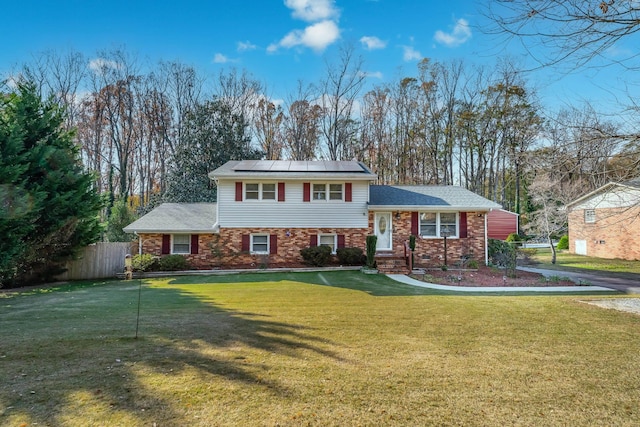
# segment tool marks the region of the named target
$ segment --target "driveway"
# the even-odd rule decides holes
[[[640,293],[640,274],[633,274],[625,273],[623,278],[620,274],[598,271],[578,271],[542,269],[533,267],[528,267],[518,266],[519,270],[539,273],[547,277],[566,277],[578,284],[599,286],[608,288],[631,294],[635,294]]]

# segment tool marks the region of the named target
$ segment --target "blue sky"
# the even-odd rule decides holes
[[[497,56],[509,55],[529,67],[534,63],[516,43],[505,47],[477,29],[485,21],[477,9],[476,2],[468,0],[438,2],[422,0],[286,0],[222,1],[187,0],[178,1],[120,0],[102,1],[59,0],[35,0],[26,2],[6,2],[1,6],[3,23],[0,27],[0,75],[9,75],[39,52],[50,49],[61,51],[72,49],[82,52],[90,59],[96,59],[98,50],[121,46],[141,60],[152,64],[159,60],[176,60],[195,67],[206,76],[231,67],[245,69],[267,86],[268,96],[278,99],[294,93],[298,80],[308,83],[317,82],[324,74],[326,61],[335,61],[340,45],[352,43],[362,56],[370,85],[391,82],[399,76],[415,75],[417,62],[424,57],[439,61],[462,58],[469,64],[494,64]],[[552,69],[530,73],[527,78],[531,85],[537,87],[544,105],[557,105],[585,98],[602,105],[624,96],[620,90],[629,82],[631,74],[609,69],[583,69],[568,75]]]

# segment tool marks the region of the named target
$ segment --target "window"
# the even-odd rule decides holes
[[[262,184],[262,199],[265,200],[275,200],[276,198],[276,186],[273,182],[269,184]]]
[[[187,234],[173,234],[172,251],[173,254],[190,254],[190,248],[191,236]]]
[[[594,209],[586,209],[584,212],[584,219],[585,223],[592,223],[596,222],[596,214]]]
[[[337,184],[315,183],[312,186],[312,200],[332,200],[343,201],[343,184],[339,183]]]
[[[342,195],[343,191],[342,190],[342,184],[329,184],[329,199],[332,200],[342,200]]]
[[[250,248],[252,253],[267,254],[269,253],[269,235],[251,235],[251,244]]]
[[[244,200],[276,200],[276,183],[245,183],[245,191]]]
[[[326,184],[313,184],[313,200],[326,200]]]
[[[326,234],[324,235],[319,235],[318,247],[319,246],[327,246],[331,248],[331,252],[334,253],[336,252],[336,237],[338,236],[331,234],[332,235]]]
[[[458,214],[454,212],[443,213],[431,212],[422,212],[420,215],[420,220],[419,231],[421,236],[426,237],[451,237],[458,238]]]
[[[245,200],[258,200],[259,198],[259,184],[257,183],[247,183],[245,189]]]

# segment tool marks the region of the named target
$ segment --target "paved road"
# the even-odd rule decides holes
[[[529,267],[518,267],[518,269],[542,274],[546,277],[566,277],[578,284],[593,285],[605,287],[627,293],[633,294],[640,293],[640,275],[626,274],[627,277],[618,277],[614,273],[608,274],[604,272],[593,273],[588,271],[580,272],[561,270],[554,270]]]

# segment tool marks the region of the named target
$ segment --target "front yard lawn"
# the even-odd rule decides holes
[[[0,294],[0,426],[215,426],[471,425],[637,425],[640,413],[640,316],[587,305],[579,301],[603,296],[477,296],[445,294],[398,284],[385,277],[351,272],[339,272],[180,277],[143,280],[138,339],[134,339],[138,298],[138,281],[75,284],[15,294]]]
[[[539,264],[534,267],[554,269],[588,270],[602,274],[610,273],[623,274],[627,273],[636,274],[640,274],[640,261],[635,261],[616,259],[605,259],[573,254],[566,251],[558,251],[557,254],[556,264],[551,264],[551,251],[548,249],[536,249],[536,254],[531,258]]]

